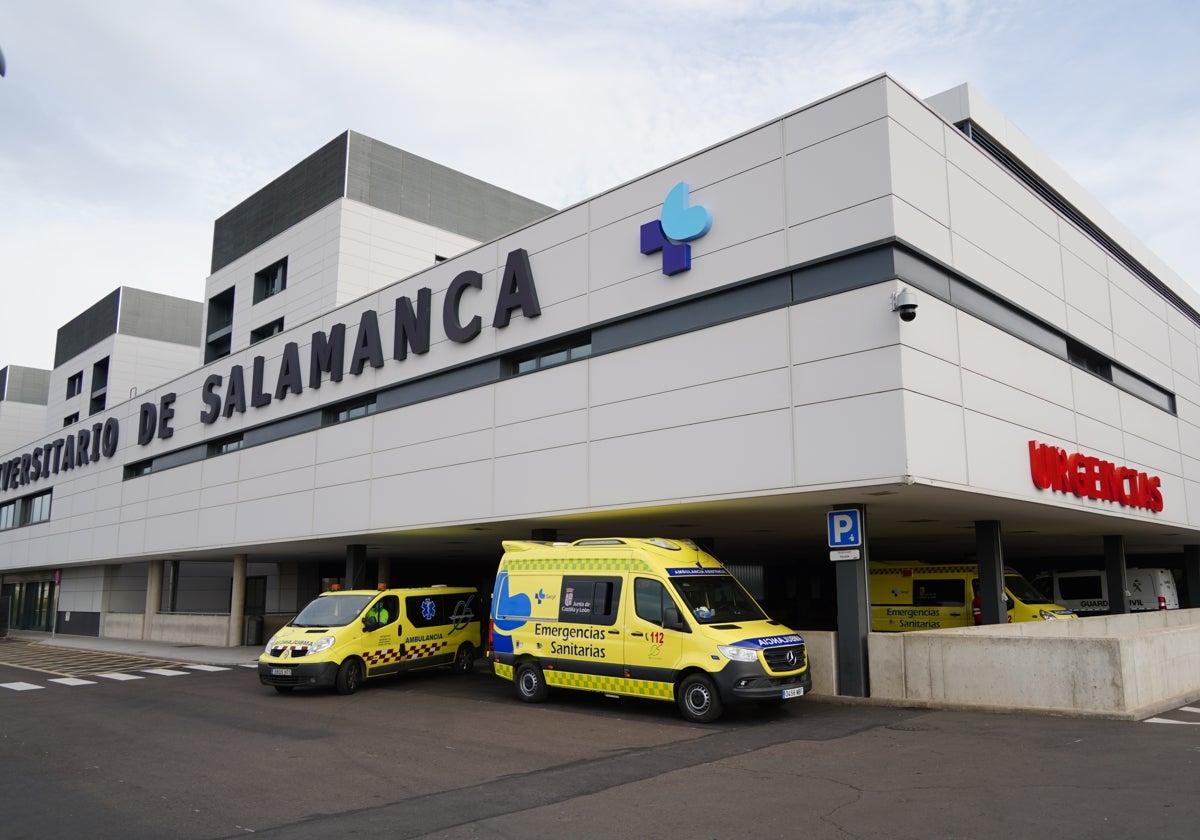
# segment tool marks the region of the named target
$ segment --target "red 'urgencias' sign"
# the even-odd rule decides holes
[[[1067,453],[1064,449],[1030,440],[1028,445],[1032,480],[1036,487],[1083,497],[1119,503],[1123,506],[1141,508],[1160,513],[1163,508],[1160,478],[1134,469],[1080,453]]]

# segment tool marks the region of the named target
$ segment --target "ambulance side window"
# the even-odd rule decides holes
[[[656,580],[645,578],[636,578],[634,582],[634,590],[635,612],[639,618],[662,627],[664,606],[674,606],[673,602],[669,598],[662,583]]]
[[[965,581],[959,577],[953,579],[914,579],[913,586],[913,604],[919,606],[965,606]]]
[[[604,577],[564,576],[559,601],[559,620],[563,622],[606,625],[614,624],[620,597],[621,579],[616,577]]]
[[[389,595],[380,599],[368,612],[366,617],[374,617],[380,627],[385,626],[395,621],[399,614],[399,600],[397,596]]]

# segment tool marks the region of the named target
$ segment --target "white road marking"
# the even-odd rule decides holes
[[[144,677],[138,675],[121,672],[116,672],[112,673],[106,673],[96,674],[95,676],[116,681],[123,681],[144,679]]]
[[[170,676],[185,675],[189,672],[169,669],[144,669],[142,673],[152,674],[162,676]]]
[[[62,678],[53,678],[48,681],[54,683],[68,686],[96,685],[96,681],[87,680],[71,677],[66,677]]]
[[[214,672],[230,670],[230,668],[218,666],[199,664],[194,664],[190,665],[186,665],[187,668],[193,670],[209,672]]]
[[[44,686],[42,686],[23,682],[1,683],[0,687],[16,691],[21,691],[36,690],[44,688]]]

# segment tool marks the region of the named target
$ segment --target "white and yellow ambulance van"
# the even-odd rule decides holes
[[[804,642],[798,634],[771,619],[721,563],[688,540],[608,538],[554,544],[506,540],[492,599],[490,657],[496,674],[515,683],[518,696],[529,703],[543,701],[551,687],[674,701],[685,718],[702,724],[718,719],[726,704],[748,701],[777,703],[806,694],[812,686]]]
[[[423,588],[329,591],[321,594],[269,640],[257,663],[260,681],[284,694],[296,687],[333,686],[340,694],[353,694],[368,678],[439,666],[450,666],[461,672],[469,672],[482,649],[478,591],[472,588],[436,586]]]
[[[906,561],[871,561],[869,571],[869,586],[871,629],[876,632],[905,631],[973,626],[977,623],[973,608],[976,595],[980,592],[978,564],[940,564]],[[1004,571],[1005,598],[1008,622],[1068,619],[1077,618],[1074,612],[1049,600],[1015,570],[1007,567]]]

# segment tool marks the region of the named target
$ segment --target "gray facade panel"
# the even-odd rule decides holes
[[[359,202],[479,241],[490,241],[554,213],[554,209],[428,160],[356,133],[350,131],[346,197]]]
[[[125,288],[121,299],[119,330],[120,334],[199,347],[201,340],[202,303],[137,289]]]
[[[343,133],[287,172],[217,219],[214,226],[211,272],[215,272],[339,198],[344,194],[348,133]]]
[[[43,369],[18,366],[8,366],[0,370],[0,400],[11,402],[38,405],[47,405],[51,372]]]
[[[54,367],[58,366],[117,332],[121,295],[121,288],[117,288],[59,329],[57,335]]]

